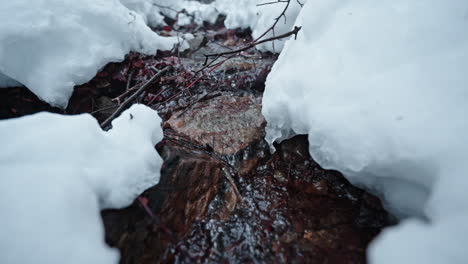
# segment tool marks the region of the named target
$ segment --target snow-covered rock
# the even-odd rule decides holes
[[[46,0],[38,1],[16,0],[14,1],[3,1],[0,7],[0,74],[10,78],[0,77],[0,86],[7,86],[16,85],[12,79],[26,86],[40,98],[54,106],[66,107],[75,85],[83,84],[96,75],[97,71],[109,62],[121,61],[128,52],[133,51],[154,55],[157,49],[171,49],[177,38],[165,38],[158,35],[149,28],[146,23],[155,24],[162,22],[162,18],[149,0],[84,0],[80,1],[68,0]]]
[[[35,263],[59,264],[64,263],[118,263],[119,255],[117,251],[106,246],[100,211],[106,208],[121,208],[129,205],[144,190],[158,183],[162,160],[153,146],[162,139],[161,120],[156,112],[144,105],[134,105],[112,122],[113,128],[107,132],[101,130],[96,120],[88,114],[69,116],[47,113],[40,113],[16,119],[0,121],[0,210],[1,214],[0,237],[0,263],[16,264]]]
[[[311,0],[304,7],[296,23],[303,27],[296,41],[289,41],[272,70],[267,81],[262,110],[268,122],[268,137],[270,141],[286,138],[294,134],[309,134],[310,153],[323,167],[341,170],[354,183],[366,186],[384,198],[387,207],[398,216],[411,218],[388,230],[373,244],[369,255],[371,263],[468,263],[467,236],[460,235],[468,230],[467,190],[468,180],[468,118],[468,75],[465,71],[468,67],[468,2],[463,0],[434,0],[422,1],[388,0],[383,1],[361,0],[353,1]]]

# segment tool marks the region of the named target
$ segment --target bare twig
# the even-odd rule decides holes
[[[104,128],[108,126],[112,120],[122,112],[125,108],[127,106],[136,98],[147,88],[159,77],[164,73],[169,70],[170,66],[167,66],[161,70],[157,73],[149,80],[144,84],[131,96],[121,104],[120,105],[118,109],[108,118],[103,122],[101,123],[101,127]]]
[[[205,55],[205,65],[207,65],[209,57],[216,57],[212,62],[221,56],[229,54],[239,53],[254,47],[258,45],[266,42],[273,41],[273,50],[274,48],[274,40],[280,39],[294,35],[297,37],[297,34],[301,27],[295,27],[294,30],[276,37],[274,31],[276,26],[283,16],[286,24],[286,12],[290,5],[291,0],[278,0],[256,5],[259,6],[280,3],[285,3],[285,7],[279,15],[279,16],[275,18],[274,23],[262,34],[245,47],[234,51]],[[264,37],[271,31],[273,32],[273,37],[266,39],[260,40]],[[297,0],[299,5],[304,6]]]
[[[98,109],[92,112],[91,111],[91,115],[93,115],[99,112],[107,110],[118,107],[118,105],[111,105],[113,106],[109,106]]]
[[[284,38],[294,35],[296,39],[298,31],[300,31],[301,27],[295,27],[292,31],[278,36],[274,36],[268,39],[260,40],[262,38],[267,34],[274,29],[281,18],[284,17],[286,22],[286,16],[285,14],[290,4],[290,0],[280,0],[270,3],[286,3],[286,4],[280,15],[276,19],[272,26],[266,30],[263,34],[249,44],[243,48],[220,53],[209,54],[205,55],[205,61],[203,67],[199,70],[194,73],[193,77],[188,81],[192,82],[185,88],[180,91],[169,98],[159,104],[165,103],[172,100],[191,88],[191,87],[205,76],[214,70],[219,67],[227,61],[235,56],[241,55],[242,56],[241,52],[249,49],[266,42]],[[224,58],[222,61],[215,63],[219,58]],[[210,57],[216,57],[209,62],[208,61]],[[198,77],[197,76],[200,72],[202,75]],[[151,104],[154,100],[153,98],[149,104]],[[161,6],[160,7],[167,8],[169,7]],[[207,72],[204,71],[209,68]],[[223,56],[230,55],[227,57]]]
[[[288,0],[276,0],[278,1],[274,1],[263,3],[258,4],[255,6],[261,6],[274,4],[281,3],[286,3],[290,1]]]
[[[226,61],[235,56],[235,54],[226,58],[222,61],[216,64],[209,69],[211,70],[209,70],[202,75],[197,78],[193,81],[185,88],[180,91],[166,100],[160,103],[165,103],[172,100],[180,95],[184,92],[189,90],[195,84],[201,79],[208,74],[213,71],[220,66]]]
[[[127,82],[126,89],[123,93],[116,97],[110,100],[114,102],[116,102],[119,106],[124,98],[125,99],[129,94],[130,94],[141,87],[141,83],[135,84],[134,86],[130,87],[130,80],[131,80],[134,73],[134,71],[132,71],[129,76]],[[149,66],[148,68],[156,73],[159,71],[158,69],[153,66]]]
[[[284,38],[294,35],[296,39],[298,33],[301,29],[301,27],[295,26],[295,27],[292,31],[273,37],[254,42],[242,48],[235,50],[218,53],[212,54],[206,54],[205,57],[206,57],[205,64],[206,64],[209,57],[213,57],[216,56],[216,57],[234,54],[236,54],[252,48],[260,44],[267,42]]]
[[[127,80],[126,89],[127,90],[129,90],[131,83],[132,79],[133,81],[133,76],[135,72],[136,71],[132,70],[129,75]]]
[[[130,88],[129,88],[123,93],[117,97],[113,98],[112,101],[115,102],[120,105],[121,101],[130,94],[134,91],[140,88],[140,84],[137,84]]]
[[[283,2],[287,3],[286,4],[284,8],[278,17],[275,18],[275,22],[261,35],[256,39],[252,42],[256,42],[258,41],[266,35],[275,28],[277,24],[281,18],[281,17],[285,17],[286,19],[286,12],[289,7],[290,3],[291,0],[287,0]]]

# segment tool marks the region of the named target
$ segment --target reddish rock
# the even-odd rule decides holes
[[[108,244],[119,247],[122,253],[122,263],[265,263],[365,263],[365,251],[369,242],[389,223],[389,218],[377,198],[353,186],[337,172],[324,170],[311,159],[307,152],[308,145],[306,137],[297,137],[279,144],[276,154],[257,159],[242,175],[233,175],[243,198],[239,203],[232,186],[224,175],[231,166],[209,148],[171,137],[164,141],[160,149],[165,161],[160,186],[149,190],[145,195],[158,219],[153,221],[136,206],[123,210],[104,213]],[[247,163],[255,155],[240,152],[238,164]],[[246,150],[259,153],[269,148],[264,142]]]
[[[263,128],[265,124],[265,120],[261,114],[261,98],[250,95],[241,96],[227,95],[223,95],[211,99],[197,103],[190,108],[189,111],[181,110],[173,113],[169,120],[166,122],[165,127],[171,127],[176,133],[184,135],[200,145],[208,145],[212,147],[217,154],[224,155],[232,155],[245,148],[255,141],[257,141],[263,137],[264,133]]]

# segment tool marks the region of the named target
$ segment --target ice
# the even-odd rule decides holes
[[[16,264],[35,263],[59,264],[64,263],[118,263],[119,255],[117,251],[106,246],[100,210],[108,208],[121,208],[129,205],[144,190],[158,183],[162,161],[153,146],[163,138],[160,124],[161,120],[156,112],[144,105],[133,105],[112,122],[113,128],[107,132],[102,131],[97,122],[91,115],[64,116],[50,113],[40,113],[20,118],[0,121],[0,206],[2,214],[0,230],[0,263]]]
[[[439,0],[418,1],[390,0],[377,2],[369,0],[346,1],[316,0],[307,2],[295,23],[303,28],[296,41],[288,41],[267,80],[263,103],[263,113],[268,121],[267,136],[269,141],[280,140],[295,134],[309,134],[310,153],[323,167],[342,171],[350,181],[373,191],[380,195],[388,209],[404,221],[396,227],[389,229],[372,245],[369,257],[372,263],[467,263],[468,253],[465,249],[466,238],[460,234],[468,229],[467,188],[468,128],[468,97],[466,69],[468,65],[468,2],[460,0],[447,1]]]
[[[149,1],[141,0],[122,0],[122,3],[117,0],[84,0],[80,1],[66,0],[46,0],[38,1],[17,0],[13,1],[3,1],[0,7],[0,73],[26,86],[40,98],[54,106],[66,107],[75,85],[83,84],[95,76],[98,70],[110,62],[121,61],[128,52],[133,51],[154,55],[157,49],[170,50],[177,41],[176,37],[170,38],[164,38],[153,32],[145,23],[155,24],[162,21],[162,17],[155,11],[154,7]],[[17,85],[17,83],[1,81],[0,85],[5,86]]]

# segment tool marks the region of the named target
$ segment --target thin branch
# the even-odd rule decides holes
[[[188,90],[202,78],[213,71],[220,66],[225,62],[231,58],[235,56],[235,54],[232,55],[226,58],[222,61],[216,64],[209,69],[211,70],[209,70],[202,75],[198,77],[188,85],[188,86],[166,100],[160,103],[161,104],[165,103],[172,100],[180,95],[184,92]]]
[[[161,70],[157,73],[149,80],[143,85],[131,96],[121,104],[117,110],[108,118],[103,122],[101,123],[101,127],[104,128],[108,126],[114,118],[120,114],[132,101],[136,98],[147,88],[159,77],[164,73],[169,70],[170,66],[167,66]]]
[[[256,39],[252,42],[256,42],[262,38],[272,30],[274,29],[279,21],[283,16],[286,17],[286,12],[289,7],[290,3],[291,0],[288,0],[285,2],[286,4],[284,8],[280,14],[276,19],[275,17],[275,22],[273,23],[271,27],[270,27],[261,35]]]
[[[279,0],[275,1],[269,2],[257,4],[256,6],[261,6],[274,4],[281,3],[286,3],[290,1],[287,0]]]
[[[286,17],[285,13],[289,7],[291,0],[278,0],[274,2],[273,1],[257,5],[257,6],[268,5],[266,4],[286,3],[285,7],[277,18],[275,18],[275,22],[261,35],[256,39],[252,41],[252,42],[243,49],[238,50],[231,52],[227,52],[223,54],[233,54],[226,59],[219,63],[212,67],[218,67],[229,59],[233,57],[243,51],[265,42],[268,41],[273,41],[282,37],[283,36],[279,36],[275,38],[270,38],[266,40],[260,41],[260,39],[267,35],[270,31],[274,30],[281,17],[284,17],[286,23]],[[210,67],[221,57],[223,53],[219,53],[215,54],[211,54],[205,55],[205,61],[203,67],[199,70],[194,73],[194,78],[199,73]],[[208,63],[209,57],[216,57]],[[302,7],[302,3],[297,0],[297,1]],[[295,39],[297,36],[297,31],[295,34]],[[298,31],[300,30],[300,26],[297,30]]]
[[[214,62],[216,62],[220,57],[221,59],[221,55],[218,56],[216,56],[210,63],[206,63],[208,62],[208,57],[205,57],[205,61],[203,65],[204,65],[201,69],[196,72],[195,71],[195,75],[196,75],[201,72],[205,70],[207,68],[214,64]]]
[[[291,31],[277,36],[254,42],[250,44],[245,47],[235,50],[218,53],[212,54],[205,54],[206,59],[205,62],[206,63],[209,57],[230,55],[232,54],[236,54],[252,48],[260,44],[271,41],[289,37],[290,36],[294,35],[296,39],[298,33],[301,29],[301,27],[295,26],[295,28]]]
[[[133,79],[133,75],[135,72],[135,70],[132,70],[129,75],[127,80],[126,89],[127,90],[129,90],[131,82]]]
[[[140,88],[140,84],[137,84],[132,87],[127,89],[126,90],[126,91],[117,97],[113,98],[112,100],[113,102],[117,102],[118,104],[122,103],[120,102],[131,93],[139,88]]]
[[[118,105],[111,105],[113,106],[104,107],[96,110],[90,113],[92,115],[93,115],[99,112],[107,110],[118,107]]]

